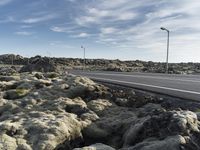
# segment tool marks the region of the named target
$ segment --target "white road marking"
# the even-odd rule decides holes
[[[113,76],[125,76],[129,77],[144,78],[159,79],[169,80],[174,81],[180,81],[189,82],[200,83],[200,81],[198,80],[192,80],[184,79],[186,80],[180,79],[175,79],[169,78],[163,77],[165,78],[159,77],[147,76],[137,75],[133,75],[119,74],[114,74],[100,73],[92,73],[84,72],[84,74],[94,75],[98,75]]]
[[[104,81],[109,81],[121,83],[132,84],[136,85],[149,87],[161,89],[175,91],[181,92],[185,93],[194,94],[200,95],[200,92],[191,91],[187,90],[184,90],[172,88],[160,86],[151,85],[145,84],[134,82],[122,81],[110,79],[99,78],[95,77],[90,77],[88,78]]]

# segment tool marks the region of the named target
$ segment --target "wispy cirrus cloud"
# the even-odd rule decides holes
[[[175,0],[171,1],[167,0],[99,0],[62,0],[58,1],[40,0],[32,2],[26,2],[26,0],[16,3],[16,8],[13,5],[5,6],[14,0],[1,0],[0,3],[2,13],[0,17],[0,21],[2,33],[6,31],[20,35],[30,35],[27,30],[30,30],[39,37],[39,34],[46,35],[53,41],[57,39],[62,41],[63,38],[77,45],[81,45],[80,41],[90,44],[92,48],[97,49],[97,48],[110,50],[111,48],[117,52],[123,52],[117,57],[122,58],[121,54],[125,56],[123,58],[134,56],[138,56],[138,59],[144,59],[155,58],[155,60],[165,60],[166,38],[166,33],[160,30],[160,27],[163,26],[169,29],[171,34],[170,35],[171,60],[178,61],[182,58],[185,60],[199,60],[198,56],[200,55],[200,46],[199,42],[200,36],[200,0]],[[112,58],[112,54],[107,56]],[[57,43],[58,46],[63,44]],[[187,52],[188,56],[184,56]],[[49,34],[53,35],[50,38]],[[59,47],[64,49],[64,46]],[[128,52],[127,55],[124,51]],[[51,46],[54,48],[57,46]],[[5,34],[6,36],[10,34]]]
[[[63,33],[77,33],[77,30],[80,28],[78,26],[74,25],[73,24],[69,26],[68,24],[63,24],[65,25],[59,25],[50,27],[50,30],[54,32]]]
[[[23,23],[31,24],[35,23],[42,22],[54,19],[58,17],[58,15],[56,14],[48,14],[46,15],[39,16],[35,17],[32,17],[22,20]]]
[[[65,0],[71,2],[76,2],[76,0]]]
[[[161,25],[167,28],[172,32],[171,37],[171,46],[175,49],[174,56],[170,59],[175,60],[179,53],[185,51],[190,51],[195,49],[200,48],[200,44],[197,42],[200,37],[200,34],[197,33],[200,32],[200,16],[198,15],[200,12],[200,2],[196,0],[193,0],[189,2],[186,0],[181,1],[175,0],[171,2],[164,0],[157,2],[150,0],[140,1],[135,2],[128,0],[120,1],[122,0],[112,1],[103,1],[100,5],[92,6],[87,6],[83,15],[76,20],[78,25],[83,26],[90,28],[96,27],[100,29],[100,33],[96,32],[96,42],[101,43],[113,45],[114,47],[123,48],[136,49],[146,51],[152,51],[157,53],[162,51],[165,46],[166,38],[165,33],[160,30]],[[113,16],[111,12],[116,12]],[[145,11],[148,6],[149,10]],[[186,44],[187,42],[187,46],[182,46]],[[95,29],[92,30],[96,31]]]
[[[74,37],[83,38],[90,37],[91,35],[87,33],[83,32],[79,34],[74,36]]]
[[[15,17],[9,16],[8,16],[4,19],[0,19],[0,23],[9,23],[17,21],[13,18]]]
[[[188,51],[189,46],[180,47],[186,42],[191,42],[190,45],[191,49],[195,49],[200,46],[196,39],[200,38],[196,32],[200,32],[200,18],[198,14],[200,13],[200,3],[196,0],[192,0],[189,2],[186,0],[181,1],[177,0],[170,1],[164,0],[159,1],[151,0],[143,0],[139,1],[127,0],[96,0],[89,3],[84,3],[81,8],[79,8],[80,13],[77,13],[75,17],[73,17],[72,26],[76,26],[76,28],[72,28],[68,31],[69,26],[51,28],[53,32],[64,32],[75,38],[85,37],[90,38],[92,34],[92,40],[94,40],[98,43],[103,44],[110,47],[115,47],[116,49],[135,50],[140,50],[144,52],[159,55],[162,57],[164,56],[164,52],[163,50],[166,44],[166,37],[164,32],[160,30],[160,27],[163,26],[167,28],[172,32],[171,37],[171,47],[175,48],[174,54],[177,55],[181,50]],[[89,36],[84,33],[90,33]],[[162,53],[163,55],[161,56],[160,53]]]
[[[14,33],[17,35],[28,36],[35,34],[33,32],[23,31],[19,31]]]
[[[0,2],[0,6],[2,6],[8,4],[14,0],[1,0]]]
[[[112,34],[117,32],[117,29],[112,27],[108,27],[104,28],[101,28],[101,33],[104,34]]]
[[[58,32],[66,32],[66,28],[62,27],[54,26],[50,28],[51,31]]]
[[[79,25],[83,26],[87,26],[93,24],[99,24],[115,22],[116,23],[118,21],[125,21],[134,19],[137,15],[135,12],[127,10],[121,10],[123,9],[117,10],[113,10],[109,9],[105,10],[104,9],[96,8],[92,7],[94,8],[87,8],[86,11],[86,15],[82,16],[79,17],[75,19],[76,23]]]

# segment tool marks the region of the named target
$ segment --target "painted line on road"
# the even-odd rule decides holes
[[[102,81],[106,81],[108,82],[110,81],[119,83],[132,84],[140,86],[144,86],[148,87],[161,89],[175,91],[181,92],[185,93],[194,94],[200,95],[200,92],[198,92],[186,90],[177,89],[173,88],[165,87],[161,86],[151,85],[140,83],[134,82],[122,81],[110,79],[99,78],[95,77],[89,77],[89,78],[101,81],[102,79]]]
[[[159,79],[169,80],[174,81],[184,81],[185,82],[186,81],[187,82],[200,83],[200,81],[198,80],[189,80],[185,79],[187,80],[179,79],[166,78],[165,76],[165,78],[159,77],[148,76],[136,75],[132,75],[118,74],[113,74],[99,73],[92,73],[84,72],[84,74],[94,75],[98,75],[113,76],[125,76],[129,77],[144,78]]]

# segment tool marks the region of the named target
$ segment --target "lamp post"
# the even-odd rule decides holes
[[[27,65],[29,65],[30,64],[29,59],[29,55],[26,55],[27,59]]]
[[[169,51],[169,35],[170,31],[167,29],[163,27],[162,27],[159,29],[167,31],[167,38],[168,36],[167,41],[167,52],[166,65],[166,73],[168,73],[169,66],[168,65]]]
[[[83,71],[85,69],[86,65],[85,52],[85,47],[83,46],[80,47],[84,50],[83,60],[84,58],[84,63],[83,66],[84,64]]]
[[[46,53],[47,53],[47,58],[49,61],[50,64],[51,62],[51,54],[48,50]]]
[[[14,63],[14,54],[12,54],[11,57],[11,64],[13,67]]]

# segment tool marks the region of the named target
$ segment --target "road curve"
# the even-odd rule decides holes
[[[76,71],[72,70],[74,71],[69,71],[71,74],[85,76],[97,81],[115,84],[134,88],[158,93],[185,99],[191,100],[200,101],[200,75],[174,75],[168,74],[146,73],[136,73],[128,72],[130,73],[124,72],[116,72],[94,71]]]

